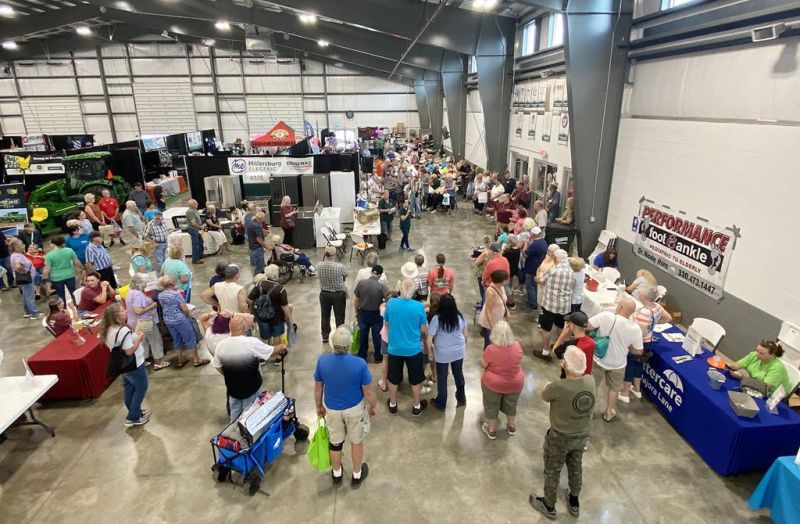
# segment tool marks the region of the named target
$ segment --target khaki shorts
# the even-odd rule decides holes
[[[516,406],[521,392],[510,394],[503,394],[492,391],[482,384],[483,402],[485,414],[488,419],[496,419],[501,411],[507,416],[516,416]]]
[[[327,412],[326,419],[326,423],[328,430],[330,443],[336,445],[343,443],[347,437],[352,444],[358,444],[363,441],[370,429],[370,418],[366,408],[366,403],[362,400],[359,404],[345,410],[332,410],[326,407]]]
[[[595,362],[592,368],[592,374],[598,387],[604,379],[606,384],[611,391],[617,392],[622,391],[625,371],[625,368],[610,370],[604,369]]]

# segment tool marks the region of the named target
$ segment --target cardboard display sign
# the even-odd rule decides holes
[[[272,175],[279,174],[313,174],[313,157],[294,158],[290,157],[228,157],[230,175],[242,175],[244,184],[264,184],[269,183]]]

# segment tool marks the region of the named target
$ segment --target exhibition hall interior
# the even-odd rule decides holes
[[[457,522],[796,523],[800,521],[800,287],[775,262],[800,258],[793,239],[800,158],[800,2],[782,0],[0,0],[0,521],[12,523],[273,522],[354,523]]]

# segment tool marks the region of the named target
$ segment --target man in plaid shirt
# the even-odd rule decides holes
[[[144,236],[153,242],[155,247],[154,249],[155,267],[156,271],[159,271],[165,259],[167,244],[168,231],[163,221],[163,213],[157,210],[153,220],[149,222],[144,231]]]
[[[535,278],[536,282],[543,285],[543,294],[540,304],[542,308],[539,319],[543,345],[541,354],[535,354],[549,361],[551,348],[551,332],[554,324],[560,329],[564,329],[564,316],[570,312],[572,291],[575,284],[574,274],[568,263],[568,256],[566,251],[560,249],[555,252],[556,264],[540,276]]]
[[[333,310],[337,327],[344,324],[345,320],[347,294],[345,279],[348,275],[348,270],[336,260],[337,256],[336,248],[328,245],[325,249],[324,260],[316,266],[320,287],[319,299],[321,308],[321,334],[323,343],[327,343],[331,330],[330,322],[331,308]]]

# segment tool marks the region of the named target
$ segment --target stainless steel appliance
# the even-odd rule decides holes
[[[302,196],[302,205],[306,207],[312,207],[317,201],[321,203],[323,207],[331,207],[330,175],[326,173],[324,174],[305,174],[301,176]]]
[[[206,200],[214,203],[220,209],[227,209],[231,207],[238,207],[242,199],[242,183],[241,176],[233,175],[210,176],[204,179]]]
[[[273,175],[270,180],[271,192],[270,223],[277,226],[280,222],[280,211],[281,201],[284,196],[289,196],[294,207],[298,207],[303,205],[302,196],[300,190],[300,175]]]
[[[315,207],[304,207],[298,209],[298,213],[296,216],[296,226],[294,230],[294,247],[302,249],[312,249],[316,247],[314,221],[315,211]]]

